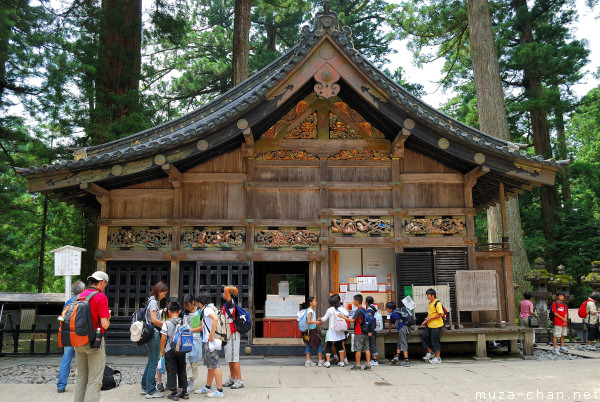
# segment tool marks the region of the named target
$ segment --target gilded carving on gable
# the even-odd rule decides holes
[[[344,150],[328,158],[328,159],[333,160],[390,160],[389,156],[381,152],[374,150],[364,150],[361,149],[357,150]]]
[[[275,150],[261,153],[257,155],[256,159],[263,160],[319,160],[318,156],[311,154],[301,150]]]

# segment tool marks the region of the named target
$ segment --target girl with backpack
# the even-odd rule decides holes
[[[333,344],[340,355],[340,360],[338,364],[341,368],[345,366],[343,360],[345,356],[344,354],[343,343],[346,337],[345,332],[347,329],[347,324],[345,329],[338,328],[335,323],[340,313],[346,316],[348,315],[348,311],[341,307],[341,300],[339,295],[335,294],[330,297],[328,301],[330,306],[325,315],[318,321],[318,325],[321,325],[323,321],[328,321],[328,329],[326,335],[326,361],[323,366],[327,368],[330,368],[331,350]]]
[[[310,354],[312,348],[317,349],[318,357],[319,359],[318,366],[322,367],[324,363],[322,356],[322,344],[317,332],[317,325],[319,325],[319,320],[314,320],[316,317],[316,312],[317,302],[316,298],[311,296],[307,300],[308,305],[306,313],[307,316],[306,321],[308,325],[308,333],[309,339],[305,349],[306,359],[305,366],[308,367],[315,366],[315,363],[311,361]]]
[[[188,393],[192,392],[195,386],[194,384],[195,380],[199,380],[199,370],[200,360],[202,357],[202,340],[201,313],[197,306],[193,295],[187,294],[183,297],[184,317],[184,322],[190,329],[193,334],[193,351],[186,355],[186,370],[188,382]]]
[[[165,363],[168,374],[167,379],[167,388],[172,393],[168,395],[168,399],[176,401],[180,398],[189,399],[188,386],[186,372],[186,354],[175,350],[172,341],[174,340],[177,328],[183,321],[179,317],[181,310],[181,305],[176,299],[170,301],[168,307],[168,315],[169,319],[165,320],[161,329],[160,354],[165,357]],[[177,394],[178,384],[181,389],[181,393]]]
[[[162,382],[162,376],[158,373],[157,368],[158,362],[160,358],[160,333],[163,323],[159,314],[159,302],[166,297],[169,289],[167,284],[161,281],[154,285],[151,291],[147,303],[146,316],[146,320],[152,323],[154,327],[154,333],[148,344],[148,362],[142,377],[141,384],[141,394],[145,395],[146,399],[161,398],[164,396],[164,390]],[[159,382],[155,379],[158,377]]]

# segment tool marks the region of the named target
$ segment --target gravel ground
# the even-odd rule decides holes
[[[37,384],[56,383],[58,376],[59,368],[55,366],[39,365],[41,366],[19,365],[9,369],[0,369],[0,384]],[[122,384],[139,384],[145,367],[137,366],[110,366],[115,370],[119,370],[122,375]],[[75,372],[75,365],[73,361],[68,381],[68,384],[74,384]]]

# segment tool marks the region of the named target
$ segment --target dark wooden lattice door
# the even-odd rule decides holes
[[[130,316],[141,307],[145,304],[146,299],[152,288],[157,282],[163,281],[169,285],[170,273],[170,263],[166,261],[109,261],[107,264],[107,273],[109,276],[109,284],[105,291],[108,299],[109,307],[112,311],[112,316],[126,317]]]
[[[404,287],[413,285],[420,286],[434,285],[433,252],[405,252],[396,254],[396,263],[398,304],[405,296]]]
[[[455,272],[459,270],[467,270],[468,259],[467,254],[467,249],[463,248],[441,248],[433,250],[435,281],[436,285],[441,285],[448,284],[450,287],[450,292],[451,306],[453,311],[456,312]],[[470,321],[470,312],[463,312],[461,315],[461,321]]]

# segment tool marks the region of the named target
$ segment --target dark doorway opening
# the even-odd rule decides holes
[[[263,337],[263,329],[262,320],[265,316],[265,302],[268,294],[277,294],[279,281],[288,281],[290,285],[290,295],[295,294],[303,295],[308,298],[309,286],[309,261],[303,261],[299,262],[254,262],[254,283],[253,285],[255,313],[255,337]]]

